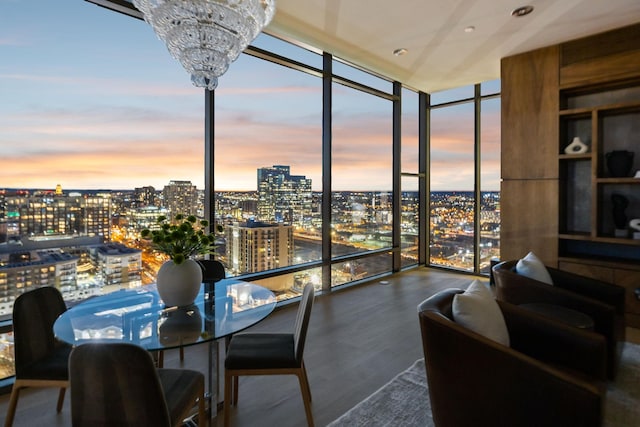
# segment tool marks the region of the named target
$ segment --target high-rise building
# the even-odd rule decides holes
[[[142,256],[141,251],[118,243],[101,244],[98,237],[85,238],[55,239],[43,241],[27,241],[23,244],[0,248],[0,316],[11,313],[13,302],[18,295],[32,289],[43,286],[52,286],[59,289],[67,301],[83,299],[92,295],[115,289],[141,287]]]
[[[242,274],[263,271],[292,265],[294,254],[293,227],[282,223],[274,224],[252,221],[242,223],[236,222],[225,226],[227,266],[233,274]]]
[[[168,185],[164,186],[163,193],[163,204],[167,209],[171,218],[180,213],[187,215],[198,215],[198,208],[199,204],[198,193],[195,185],[192,184],[191,181],[185,181],[171,180]]]
[[[135,207],[156,206],[156,192],[154,186],[135,187],[134,194]]]
[[[168,216],[168,212],[165,208],[161,208],[154,206],[149,206],[126,210],[126,223],[131,230],[135,230],[136,233],[143,229],[148,228],[154,229],[161,227],[157,222],[158,216]]]
[[[290,166],[278,165],[272,167],[258,168],[257,173],[258,205],[258,216],[261,221],[303,225],[305,218],[310,218],[312,209],[312,180],[300,175],[290,175]]]
[[[13,302],[17,296],[32,289],[43,286],[53,286],[63,291],[75,290],[77,285],[76,279],[78,258],[74,255],[65,253],[58,249],[49,249],[34,251],[24,251],[7,254],[0,253],[0,315],[11,314]]]
[[[134,249],[118,243],[111,243],[90,248],[92,262],[97,268],[97,274],[101,277],[102,281],[103,287],[107,289],[133,288],[141,286],[142,259],[140,250]]]
[[[105,240],[109,240],[110,234],[111,204],[111,198],[109,193],[93,194],[83,194],[75,193],[65,194],[58,188],[56,191],[43,191],[32,194],[24,193],[17,193],[5,196],[3,215],[6,222],[6,234],[5,240],[18,239],[25,237],[36,238],[45,238],[65,236],[100,236]]]

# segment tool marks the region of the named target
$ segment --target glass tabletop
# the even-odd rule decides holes
[[[258,285],[233,279],[224,279],[213,284],[203,284],[200,292],[193,305],[182,307],[165,307],[157,292],[155,285],[148,285],[140,288],[116,291],[105,295],[91,298],[70,308],[57,319],[54,325],[54,332],[57,338],[73,345],[78,345],[86,342],[107,341],[131,342],[151,351],[187,346],[222,338],[245,329],[268,316],[273,310],[276,304],[276,297],[270,290]],[[213,286],[214,292],[209,292]]]

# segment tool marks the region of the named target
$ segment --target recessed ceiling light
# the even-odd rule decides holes
[[[393,51],[393,55],[397,56],[401,56],[407,53],[409,51],[405,48],[398,48]]]
[[[529,14],[534,10],[533,6],[528,5],[526,6],[518,7],[511,12],[511,15],[515,17],[521,17],[525,16]]]
[[[470,33],[474,31],[475,31],[475,26],[468,26],[464,28],[464,32],[469,33]]]

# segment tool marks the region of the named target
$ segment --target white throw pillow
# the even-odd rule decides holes
[[[532,279],[551,285],[553,285],[552,279],[547,269],[540,259],[532,252],[529,252],[526,256],[518,261],[516,265],[516,271],[517,273]]]
[[[506,346],[510,345],[508,330],[502,313],[491,291],[480,281],[474,280],[469,286],[465,292],[454,296],[452,307],[453,315],[455,322],[475,332]]]

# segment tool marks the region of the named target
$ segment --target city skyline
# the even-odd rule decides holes
[[[0,170],[0,187],[48,189],[60,184],[63,188],[124,190],[149,185],[160,188],[172,179],[191,180],[199,189],[204,187],[204,92],[190,84],[189,77],[144,22],[104,9],[87,2],[33,0],[29,5],[13,0],[0,0],[0,11],[6,22],[0,30],[0,49],[3,59],[0,69],[0,154],[3,160]],[[255,191],[255,169],[275,164],[292,164],[292,172],[311,178],[316,192],[322,184],[321,153],[321,79],[272,65],[244,54],[221,79],[216,94],[216,191]],[[341,85],[334,85],[336,147],[333,166],[333,191],[385,191],[391,188],[391,149],[388,101],[362,109],[361,101]],[[464,191],[473,188],[473,163],[468,161],[470,133],[455,114],[445,115],[432,132],[433,161],[431,178],[432,190]],[[403,171],[416,172],[417,150],[411,149],[417,139],[416,115],[403,122]],[[499,149],[482,159],[488,174],[482,189],[499,190]],[[499,135],[499,108],[487,111],[488,120]],[[269,37],[260,36],[262,46],[272,43]],[[500,143],[495,134],[487,138],[487,143]],[[341,123],[348,123],[348,129],[340,128]],[[62,25],[70,31],[57,31]],[[363,146],[369,147],[363,157]]]
[[[188,181],[173,181],[155,196],[146,188],[112,193],[66,192],[59,187],[55,194],[0,192],[0,278],[4,280],[0,293],[0,316],[11,311],[8,302],[25,286],[48,284],[58,286],[70,298],[75,299],[120,286],[139,286],[155,282],[157,271],[166,259],[164,255],[155,253],[140,237],[140,232],[156,222],[160,215],[172,216],[178,213],[202,215],[204,199]],[[322,257],[324,241],[321,237],[321,198],[308,193],[304,177],[289,175],[287,166],[263,171],[264,181],[258,192],[218,192],[215,215],[218,229],[216,257],[233,276],[319,261]],[[402,212],[399,219],[392,214],[393,200],[387,192],[334,192],[332,197],[331,236],[330,248],[333,258],[389,247],[392,241],[392,226],[399,220],[401,229],[400,244],[403,263],[417,263],[419,222],[419,192],[404,192],[402,198]],[[484,193],[480,200],[481,220],[481,243],[474,255],[474,225],[475,194],[471,192],[442,192],[431,194],[430,231],[431,263],[468,270],[473,268],[473,259],[479,256],[482,269],[499,251],[499,193]],[[356,263],[333,266],[332,280],[343,273],[352,279],[360,274],[374,274],[379,263],[370,258],[366,267],[355,274]],[[268,198],[274,184],[279,197]],[[295,282],[296,274],[287,277]]]

